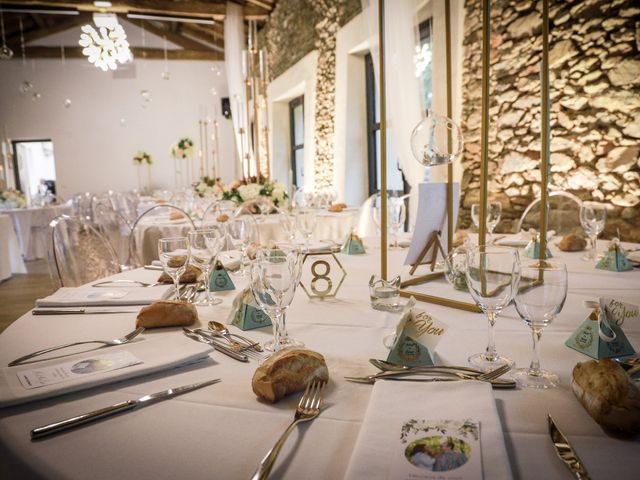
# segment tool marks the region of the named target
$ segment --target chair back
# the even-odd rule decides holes
[[[107,239],[97,230],[82,219],[62,215],[55,218],[50,224],[50,268],[61,286],[68,287],[75,287],[120,272],[120,264],[114,251]]]
[[[108,196],[109,202],[112,208],[122,216],[131,226],[138,216],[138,208],[140,201],[139,197],[133,192],[119,192],[109,191]]]
[[[94,225],[103,235],[108,240],[116,254],[121,266],[130,268],[129,239],[131,231],[131,226],[125,217],[119,212],[114,209],[108,201],[102,201],[94,204],[93,213],[94,211]]]
[[[77,194],[72,197],[72,209],[73,215],[85,221],[91,222],[93,219],[93,203],[94,195],[89,192]]]
[[[162,238],[186,236],[188,231],[196,229],[195,223],[186,211],[176,206],[168,204],[160,204],[152,207],[141,214],[133,223],[129,237],[129,252],[131,265],[135,267],[144,266],[158,259],[158,240]]]
[[[576,196],[570,193],[562,191],[554,191],[549,194],[548,200],[547,223],[547,230],[554,230],[556,234],[563,236],[570,233],[581,231],[581,227],[579,214],[582,201]],[[539,231],[541,220],[541,201],[539,198],[530,203],[521,216],[518,222],[515,233],[525,230],[534,229]]]

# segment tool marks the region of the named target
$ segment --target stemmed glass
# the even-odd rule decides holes
[[[486,224],[487,232],[490,238],[493,231],[499,222],[501,217],[501,203],[497,202],[492,202],[487,205]],[[471,214],[472,220],[477,229],[479,229],[480,217],[480,204],[473,204],[471,210]]]
[[[282,211],[278,213],[278,221],[279,225],[282,229],[286,237],[288,242],[293,243],[295,236],[296,231],[295,224],[295,218],[288,214],[287,212]]]
[[[394,238],[394,242],[390,248],[395,249],[399,249],[400,247],[398,243],[399,237],[399,233],[405,223],[406,217],[406,207],[403,198],[389,198],[388,211],[388,220],[391,227]]]
[[[583,228],[589,237],[590,238],[591,248],[582,258],[584,260],[595,260],[597,257],[597,250],[596,245],[597,237],[604,229],[606,218],[606,206],[601,203],[589,201],[586,201],[581,203],[580,212],[580,221]]]
[[[185,271],[189,263],[190,253],[189,242],[186,237],[173,237],[171,238],[163,238],[159,239],[158,244],[159,259],[165,272],[173,279],[174,283],[176,300],[180,300],[179,285],[179,278]]]
[[[206,295],[205,300],[197,303],[197,305],[208,306],[216,305],[222,302],[222,299],[211,296],[210,287],[210,280],[211,272],[215,265],[219,253],[223,246],[225,237],[224,231],[221,227],[213,226],[205,229],[195,230],[188,232],[188,237],[191,255],[191,262],[201,269],[204,275],[204,284]]]
[[[237,274],[240,276],[246,276],[247,274],[246,262],[247,256],[246,251],[249,244],[257,239],[257,226],[254,219],[249,215],[242,215],[229,220],[227,227],[227,231],[236,246],[239,246],[241,251],[241,267]]]
[[[491,370],[505,364],[513,366],[513,361],[506,357],[498,355],[495,347],[494,328],[497,317],[502,310],[510,304],[519,278],[519,258],[518,251],[512,248],[488,246],[478,246],[467,249],[466,254],[467,267],[465,274],[469,291],[478,307],[486,314],[489,323],[488,336],[488,344],[485,352],[473,355],[468,359],[470,364],[482,370]]]
[[[302,256],[298,249],[277,247],[273,249],[260,249],[257,253],[256,258],[251,266],[251,288],[256,302],[272,319],[274,339],[265,344],[265,349],[275,352],[284,348],[295,346],[302,346],[302,343],[289,337],[286,328],[284,313],[292,302],[301,274]]]
[[[315,229],[317,221],[317,216],[315,211],[311,209],[300,209],[295,212],[295,227],[303,236],[305,240],[304,247],[307,252],[309,248],[309,243]]]
[[[520,386],[536,388],[551,388],[558,385],[558,376],[554,373],[540,369],[539,348],[539,343],[543,330],[556,316],[562,310],[567,294],[567,271],[565,265],[554,261],[542,260],[534,260],[522,264],[518,286],[515,298],[515,304],[517,312],[527,325],[532,329],[533,345],[533,357],[529,368],[522,368],[515,371],[513,376]]]

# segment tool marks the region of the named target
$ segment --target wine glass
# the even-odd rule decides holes
[[[257,252],[256,257],[251,266],[251,289],[257,303],[269,316],[272,320],[274,339],[265,344],[265,349],[275,352],[284,348],[303,345],[302,343],[289,337],[286,328],[284,313],[292,302],[301,274],[302,256],[299,249],[291,248],[278,247],[271,249],[261,249]]]
[[[304,247],[307,252],[309,248],[309,243],[315,229],[317,221],[317,213],[312,209],[300,209],[295,212],[295,227],[303,236],[305,240]]]
[[[404,225],[406,218],[406,207],[403,198],[395,197],[390,197],[388,200],[388,221],[394,237],[394,242],[390,248],[395,249],[399,249],[400,247],[398,243],[399,238],[399,233]]]
[[[241,251],[241,267],[237,274],[240,276],[246,276],[248,272],[246,267],[247,253],[246,255],[247,249],[251,242],[257,240],[258,235],[256,222],[251,215],[240,215],[230,220],[227,225],[227,230],[235,246],[239,247]]]
[[[558,376],[554,373],[540,369],[539,348],[539,343],[543,330],[556,316],[562,310],[567,294],[567,273],[566,266],[558,262],[545,260],[535,260],[521,264],[520,277],[514,300],[517,312],[527,325],[532,329],[533,343],[533,357],[529,368],[522,368],[515,371],[513,376],[520,386],[535,388],[551,388],[558,385]]]
[[[206,295],[205,300],[197,303],[198,305],[207,306],[212,306],[221,303],[223,299],[211,297],[210,286],[210,280],[211,272],[215,265],[219,253],[223,246],[225,237],[224,230],[220,227],[215,226],[204,229],[194,230],[188,233],[188,237],[192,263],[201,269],[204,275],[204,284]]]
[[[501,217],[501,203],[497,202],[492,202],[487,205],[486,222],[486,230],[490,237],[493,231],[499,222]],[[477,229],[479,230],[480,220],[480,204],[473,204],[471,210],[471,214],[472,220]]]
[[[515,287],[519,278],[519,257],[518,250],[506,247],[484,246],[477,246],[466,250],[467,267],[465,272],[468,289],[477,305],[486,315],[489,323],[488,336],[488,344],[485,352],[473,355],[468,359],[470,364],[482,370],[491,370],[506,364],[513,365],[513,361],[506,357],[498,355],[495,347],[494,328],[497,317],[502,310],[509,305],[513,297]]]
[[[189,242],[186,237],[172,237],[170,238],[163,238],[159,239],[158,244],[159,259],[165,272],[173,279],[174,283],[176,300],[180,301],[179,286],[179,278],[185,271],[189,262],[190,253]]]
[[[278,223],[286,237],[288,242],[293,243],[295,238],[296,231],[295,224],[295,218],[286,212],[281,210],[277,215]]]
[[[580,212],[580,221],[583,228],[589,237],[590,239],[591,247],[582,258],[584,260],[595,260],[597,257],[597,250],[596,245],[597,237],[604,229],[606,218],[606,206],[601,203],[589,201],[586,201],[581,203]]]

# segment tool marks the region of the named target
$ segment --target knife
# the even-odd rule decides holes
[[[137,311],[131,310],[115,310],[101,309],[71,308],[36,308],[32,310],[32,315],[55,315],[78,314],[103,314],[126,313],[137,313]]]
[[[119,413],[145,406],[183,394],[220,382],[222,379],[214,379],[208,381],[172,388],[156,393],[145,395],[137,399],[133,399],[122,402],[103,408],[43,426],[34,428],[30,433],[32,441],[52,434]]]
[[[192,339],[192,340],[211,345],[218,351],[237,360],[244,362],[248,362],[249,360],[248,355],[237,352],[229,347],[226,346],[210,337],[200,334],[196,332],[185,327],[183,327],[183,332],[187,337]]]
[[[548,423],[549,433],[555,449],[558,456],[567,466],[577,480],[589,480],[590,478],[587,471],[582,462],[565,436],[557,427],[552,417],[548,413]]]

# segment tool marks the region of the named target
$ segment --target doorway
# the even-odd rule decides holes
[[[50,139],[39,139],[37,140],[16,140],[12,142],[13,146],[13,150],[15,181],[16,189],[22,191],[25,195],[28,204],[32,204],[32,199],[39,195],[45,195],[48,191],[52,195],[56,195],[56,179],[55,162],[53,144]]]

